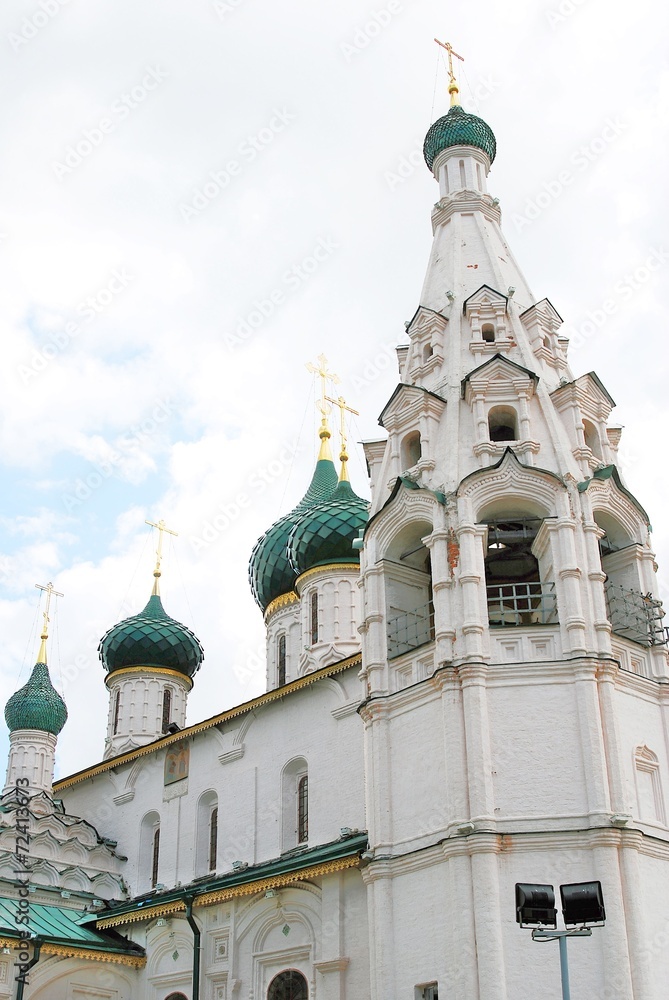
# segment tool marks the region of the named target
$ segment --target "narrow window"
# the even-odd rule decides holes
[[[422,447],[420,431],[413,431],[406,435],[402,441],[401,446],[402,469],[408,469],[418,464],[422,456]]]
[[[286,683],[286,638],[285,634],[279,635],[278,644],[278,685],[281,686]]]
[[[118,730],[120,707],[120,690],[117,690],[115,697],[114,717],[113,722],[113,735],[117,734]]]
[[[479,190],[482,190],[483,185],[482,184],[482,179],[481,168],[480,164],[477,163],[476,168],[477,172],[478,184]]]
[[[304,775],[298,780],[297,793],[298,821],[298,843],[305,843],[308,839],[308,776]]]
[[[166,733],[171,720],[171,690],[166,689],[163,695],[162,718],[162,732]]]
[[[209,835],[209,871],[216,871],[217,851],[218,829],[218,807],[214,807],[211,812],[210,818]]]
[[[438,1000],[438,984],[435,982],[417,988],[417,996],[422,1000]]]
[[[155,830],[153,837],[152,864],[151,887],[154,889],[158,882],[159,853],[160,849],[160,829],[158,826]]]
[[[482,338],[484,342],[493,343],[495,340],[495,330],[493,325],[488,323],[483,325],[481,330],[482,334]]]
[[[310,609],[310,627],[311,643],[312,645],[318,642],[319,635],[318,612],[318,593],[315,589],[311,594]]]
[[[466,183],[465,168],[464,161],[460,159],[459,163],[460,175],[460,179],[461,187],[464,188],[466,187]]]

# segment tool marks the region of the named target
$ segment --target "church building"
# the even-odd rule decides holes
[[[147,567],[147,605],[102,635],[100,680],[110,692],[106,737],[97,762],[54,782],[54,752],[68,713],[47,669],[50,585],[38,658],[29,680],[6,704],[10,751],[0,809],[0,1000],[533,1000],[560,996],[558,946],[536,940],[516,922],[515,886],[601,882],[606,922],[568,944],[574,996],[609,1000],[665,1000],[669,978],[669,679],[667,645],[647,513],[623,481],[616,456],[622,430],[610,422],[614,399],[595,373],[572,374],[560,313],[548,298],[535,299],[502,233],[500,201],[487,192],[497,141],[488,123],[463,109],[451,71],[451,108],[427,132],[423,155],[439,189],[431,215],[434,241],[406,343],[397,348],[398,380],[379,419],[382,434],[364,443],[372,502],[357,497],[349,483],[345,432],[336,450],[328,418],[330,402],[346,413],[321,356],[320,454],[302,500],[262,534],[250,557],[250,587],[266,623],[266,693],[197,722],[187,721],[187,701],[206,654],[193,631],[172,618],[160,595],[162,521],[152,591]]]

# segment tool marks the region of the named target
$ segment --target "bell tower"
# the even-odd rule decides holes
[[[409,344],[398,351],[401,378],[380,417],[387,439],[365,443],[374,496],[361,557],[364,706],[370,851],[364,877],[368,886],[374,999],[410,994],[417,984],[435,981],[445,996],[474,1000],[530,1000],[535,994],[522,969],[540,959],[515,932],[513,882],[600,881],[610,901],[608,925],[575,959],[593,994],[614,979],[626,998],[658,998],[640,951],[664,926],[662,908],[640,894],[638,884],[656,884],[658,899],[669,893],[669,831],[664,803],[669,790],[667,649],[647,513],[625,483],[616,462],[620,430],[607,423],[615,402],[594,372],[573,376],[558,311],[548,299],[534,297],[502,233],[500,202],[488,193],[487,180],[498,149],[490,126],[461,107],[451,66],[451,108],[427,131],[424,158],[440,189],[432,214],[433,244],[419,305],[407,329]],[[434,967],[419,968],[408,937],[396,930],[412,905],[435,914]],[[644,761],[652,761],[652,788],[646,776]],[[650,861],[656,842],[663,861]]]

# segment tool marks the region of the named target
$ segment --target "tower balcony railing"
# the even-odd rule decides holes
[[[502,627],[557,624],[557,604],[554,583],[530,582],[526,583],[489,585],[487,589],[488,620],[491,627]]]
[[[431,600],[424,605],[411,611],[407,611],[388,619],[387,628],[388,658],[392,659],[434,640],[435,636],[434,617],[434,607]]]
[[[661,602],[651,596],[607,581],[605,588],[608,618],[615,634],[647,646],[666,645],[669,641],[669,629],[662,624],[665,614]]]

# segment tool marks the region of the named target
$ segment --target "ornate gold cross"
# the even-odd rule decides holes
[[[44,619],[42,631],[40,638],[41,642],[40,649],[37,662],[46,664],[46,641],[48,637],[48,629],[50,605],[52,596],[59,597],[65,596],[61,592],[57,592],[50,581],[47,585],[42,585],[36,584],[35,587],[46,593],[46,602],[45,609],[42,613]]]
[[[448,90],[451,97],[451,106],[458,104],[456,96],[459,92],[453,68],[453,56],[464,62],[464,57],[455,52],[451,44],[447,42],[443,43],[435,38],[434,41],[441,47],[446,50],[448,54],[449,71],[449,85]]]
[[[178,532],[168,528],[162,518],[156,523],[146,520],[145,523],[150,526],[159,530],[159,538],[156,553],[157,558],[154,572],[154,576],[156,583],[154,586],[154,594],[158,594],[158,586],[157,582],[161,574],[160,566],[162,558],[163,538],[164,532],[174,536],[178,536]]]

